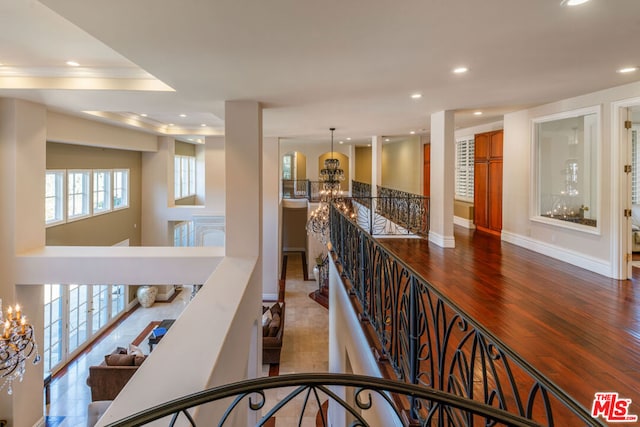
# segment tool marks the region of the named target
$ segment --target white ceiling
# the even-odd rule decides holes
[[[640,73],[620,74],[615,71],[624,66],[640,65],[640,0],[594,0],[577,7],[560,6],[560,0],[331,0],[315,1],[293,0],[83,0],[0,0],[0,96],[34,100],[66,112],[96,111],[103,120],[133,124],[132,114],[149,114],[139,121],[144,129],[173,134],[220,134],[224,133],[224,100],[256,100],[264,103],[264,135],[299,139],[328,138],[328,127],[337,127],[336,140],[350,136],[355,141],[375,135],[407,135],[411,130],[423,133],[428,130],[431,112],[456,109],[456,126],[463,127],[499,120],[506,112],[640,80]],[[465,75],[453,75],[452,68],[463,65],[470,69]],[[73,69],[64,64],[70,58],[82,65]],[[424,96],[420,99],[409,98],[416,91]],[[484,112],[480,117],[471,114],[478,109]]]

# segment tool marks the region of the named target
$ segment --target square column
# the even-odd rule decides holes
[[[372,150],[371,163],[372,161],[371,170],[372,175],[371,180],[371,196],[376,198],[377,194],[377,186],[382,186],[382,150],[383,140],[382,136],[371,136],[371,146]]]
[[[259,256],[261,246],[262,214],[262,107],[257,101],[226,101],[225,106],[225,201],[226,211],[225,252],[227,256]]]
[[[42,351],[43,343],[43,287],[39,285],[16,284],[16,254],[45,246],[45,202],[46,138],[46,126],[47,112],[44,106],[16,99],[0,99],[0,196],[4,207],[0,212],[0,265],[0,296],[4,308],[19,303],[35,330],[35,338]],[[26,371],[22,382],[13,382],[13,395],[8,395],[6,386],[0,392],[0,418],[5,419],[13,427],[30,427],[42,421],[43,363],[32,365],[33,358],[26,362]],[[5,382],[0,378],[0,385]]]
[[[441,111],[431,115],[431,165],[430,216],[429,240],[441,247],[450,248],[456,247],[453,232],[453,217],[455,174],[454,164],[455,160],[454,117],[454,111]]]

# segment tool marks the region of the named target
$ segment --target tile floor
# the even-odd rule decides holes
[[[117,346],[127,347],[151,321],[177,317],[190,301],[191,289],[186,286],[171,303],[157,303],[149,308],[139,308],[119,325],[88,352],[69,365],[64,375],[52,381],[50,389],[51,403],[45,406],[45,413],[47,417],[47,427],[73,427],[86,425],[87,406],[90,401],[90,390],[86,383],[89,366],[99,364],[105,355],[109,353]],[[280,374],[304,372],[326,372],[328,368],[328,310],[311,300],[307,295],[316,289],[316,281],[304,281],[300,261],[290,258],[288,263],[285,299],[286,304],[285,327],[280,367]],[[276,426],[284,426],[297,425],[301,403],[292,403],[283,408],[276,418]],[[304,415],[303,426],[316,426],[317,405],[311,405]],[[268,375],[269,365],[264,365],[263,374]],[[287,392],[280,390],[276,399],[281,398]],[[147,353],[148,349],[145,341],[140,346]]]

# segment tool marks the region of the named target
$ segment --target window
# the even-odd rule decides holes
[[[194,225],[193,221],[184,221],[174,224],[174,247],[190,247],[195,246],[195,238]]]
[[[52,225],[64,222],[65,221],[64,208],[64,194],[65,170],[57,171],[50,170],[46,171],[45,186],[45,220],[47,225]]]
[[[189,156],[176,155],[174,160],[175,178],[174,176],[175,183],[174,190],[176,199],[192,196],[196,194],[195,187],[195,157]]]
[[[44,338],[43,349],[45,378],[63,365],[83,348],[91,338],[97,336],[109,326],[109,322],[121,315],[125,308],[125,299],[126,289],[125,285],[72,285],[44,284]]]
[[[63,345],[62,341],[63,333],[63,301],[61,293],[61,286],[56,284],[54,285],[44,284],[44,332],[43,355],[45,377],[52,371],[54,367],[60,365],[63,359]]]
[[[114,170],[72,170],[68,171],[62,170],[47,170],[45,177],[45,221],[47,226],[57,225],[67,221],[83,218],[129,207],[129,169],[116,169]],[[65,204],[65,191],[67,199]]]
[[[129,206],[129,170],[123,169],[117,169],[113,171],[113,208],[116,209],[125,208]]]
[[[97,214],[107,212],[111,210],[111,170],[94,170],[93,175],[93,214]]]
[[[536,119],[533,123],[534,157],[537,179],[533,182],[537,187],[532,193],[537,199],[532,206],[537,210],[534,214],[535,220],[587,231],[596,232],[598,212],[598,176],[599,114],[599,108],[595,107]]]
[[[473,202],[474,194],[474,158],[475,154],[474,141],[474,137],[470,137],[456,141],[455,162],[455,198],[459,200]]]
[[[90,171],[77,171],[68,171],[67,179],[68,185],[68,202],[67,207],[69,220],[86,217],[90,215]]]

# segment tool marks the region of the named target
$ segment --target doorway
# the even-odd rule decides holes
[[[630,207],[630,216],[628,211],[625,216],[629,219],[622,229],[629,241],[627,245],[628,251],[631,255],[631,259],[627,268],[627,274],[628,278],[632,278],[634,272],[640,276],[640,161],[640,105],[634,105],[623,110],[623,118],[625,117],[621,141],[626,141],[626,150],[628,161],[626,164],[631,166],[630,171],[626,175],[627,196],[625,205]]]

